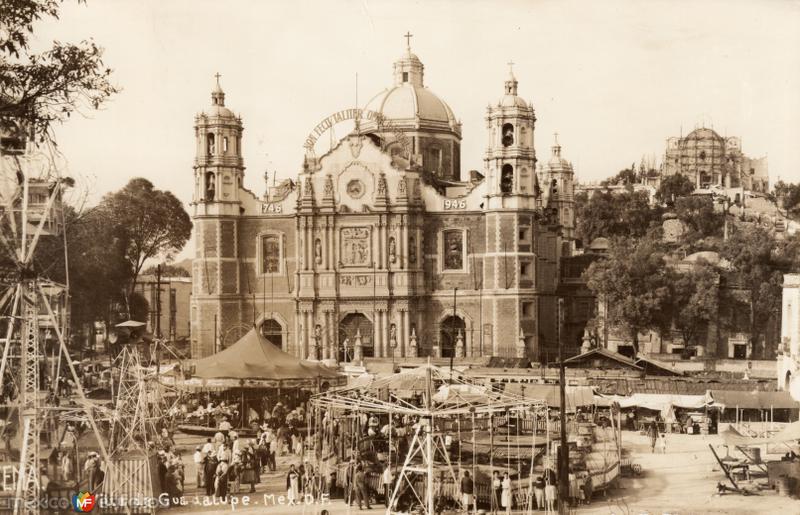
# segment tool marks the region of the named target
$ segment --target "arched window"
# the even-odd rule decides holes
[[[207,154],[212,157],[215,153],[215,135],[212,133],[208,133],[207,136]]]
[[[263,321],[260,327],[262,336],[275,346],[282,349],[283,347],[283,329],[277,321],[273,319],[268,319]]]
[[[514,127],[512,123],[507,123],[503,125],[502,132],[502,143],[505,148],[514,144]]]
[[[500,187],[501,193],[506,194],[510,194],[513,190],[514,179],[514,175],[513,166],[510,164],[504,164],[501,170],[501,176]]]
[[[466,339],[466,326],[464,321],[461,317],[451,315],[441,322],[439,339],[440,345],[441,357],[455,357],[455,353],[456,345],[459,340],[464,343]]]

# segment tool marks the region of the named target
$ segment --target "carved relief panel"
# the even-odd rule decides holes
[[[340,229],[340,261],[344,266],[363,267],[372,267],[371,244],[371,231],[369,227],[345,227]]]

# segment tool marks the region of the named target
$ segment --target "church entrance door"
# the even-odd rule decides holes
[[[338,358],[340,362],[349,362],[353,360],[355,355],[355,351],[356,339],[360,336],[363,357],[374,357],[373,332],[373,326],[371,321],[362,313],[350,313],[343,318],[339,325],[339,341]]]

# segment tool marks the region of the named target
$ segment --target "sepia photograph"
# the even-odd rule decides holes
[[[362,511],[397,515],[800,514],[800,0],[296,0],[0,0],[0,514],[201,514],[348,515]]]

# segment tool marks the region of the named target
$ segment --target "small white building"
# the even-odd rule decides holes
[[[793,398],[800,401],[800,274],[785,274],[783,283],[781,341],[778,351],[777,375],[778,389],[789,391]]]

